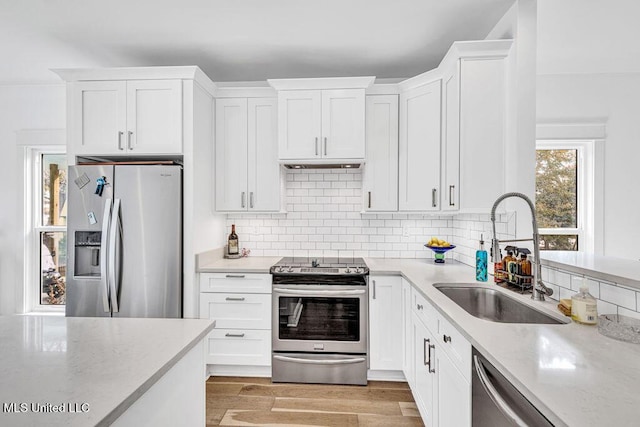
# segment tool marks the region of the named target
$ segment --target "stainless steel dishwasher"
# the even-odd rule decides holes
[[[539,427],[554,426],[551,422],[543,415],[493,366],[474,348],[472,353],[473,357],[472,398],[472,427],[509,427],[513,426],[526,427]]]

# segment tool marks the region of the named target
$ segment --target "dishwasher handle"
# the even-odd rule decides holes
[[[528,427],[528,424],[522,420],[500,395],[491,382],[486,373],[485,369],[477,355],[473,355],[473,361],[476,373],[484,389],[494,403],[506,417],[519,427]]]

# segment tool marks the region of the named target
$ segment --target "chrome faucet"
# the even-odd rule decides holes
[[[504,200],[511,197],[517,197],[526,201],[531,211],[533,230],[533,239],[518,239],[509,241],[532,241],[534,246],[535,268],[533,271],[533,280],[532,299],[538,301],[545,301],[544,295],[552,296],[554,290],[544,285],[541,278],[541,264],[539,246],[539,239],[538,228],[534,206],[532,201],[524,194],[517,192],[511,192],[501,195],[494,203],[491,210],[491,218],[493,230],[492,247],[492,262],[500,262],[500,250],[499,246],[500,240],[497,240],[495,220],[496,219],[495,212],[498,205]]]

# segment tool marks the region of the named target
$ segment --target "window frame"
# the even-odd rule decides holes
[[[595,183],[595,140],[561,139],[536,140],[536,151],[541,150],[576,150],[577,174],[576,178],[577,202],[577,227],[539,228],[539,235],[578,235],[578,252],[594,253],[596,244],[595,211],[596,188]]]
[[[62,145],[36,145],[24,147],[25,166],[24,198],[25,240],[23,308],[23,312],[39,312],[65,314],[65,304],[48,305],[41,303],[41,232],[67,232],[67,226],[48,226],[42,224],[42,209],[43,191],[42,168],[42,155],[49,154],[66,155],[66,147]]]

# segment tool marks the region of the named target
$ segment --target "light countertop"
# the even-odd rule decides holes
[[[544,302],[531,301],[530,295],[522,295],[497,287],[491,282],[475,282],[474,268],[455,262],[437,265],[427,259],[398,259],[364,258],[372,275],[401,275],[414,285],[435,308],[446,318],[544,414],[557,426],[600,426],[607,425],[626,426],[637,425],[640,414],[640,394],[637,389],[640,382],[640,346],[617,341],[599,334],[596,327],[572,323],[559,325],[503,324],[479,319],[469,314],[434,287],[434,283],[470,283],[490,287],[559,318],[564,318],[557,309],[557,301],[548,299]],[[255,272],[266,273],[281,257],[249,257],[237,260],[216,260],[202,266],[199,272]],[[545,264],[567,269],[573,264],[580,264],[580,259],[556,253],[554,262],[547,253]],[[613,266],[594,261],[591,265],[585,257],[582,264],[589,272]],[[606,276],[605,280],[612,280],[610,272],[601,273]]]
[[[617,341],[599,334],[596,327],[572,323],[559,325],[501,324],[475,318],[435,288],[434,283],[474,283],[480,286],[488,286],[518,299],[527,304],[561,318],[553,300],[542,302],[531,301],[530,295],[522,295],[503,289],[488,282],[475,282],[473,268],[457,263],[438,265],[429,260],[393,259],[381,259],[365,258],[372,274],[401,274],[415,286],[432,304],[447,319],[543,413],[556,425],[581,426],[603,426],[607,425],[626,426],[637,425],[640,418],[640,394],[637,389],[640,382],[640,346]]]
[[[211,320],[185,319],[81,318],[77,317],[16,315],[0,317],[0,403],[4,404],[0,415],[0,425],[13,425],[81,426],[110,424],[154,384],[214,327]],[[31,404],[62,406],[66,412],[31,412]],[[28,405],[29,411],[22,413],[10,413],[4,406],[11,403]]]
[[[620,284],[640,289],[640,260],[631,260],[619,258],[601,256],[571,251],[543,251],[541,254],[542,264],[552,267],[563,269],[574,273],[587,275],[595,278]]]

